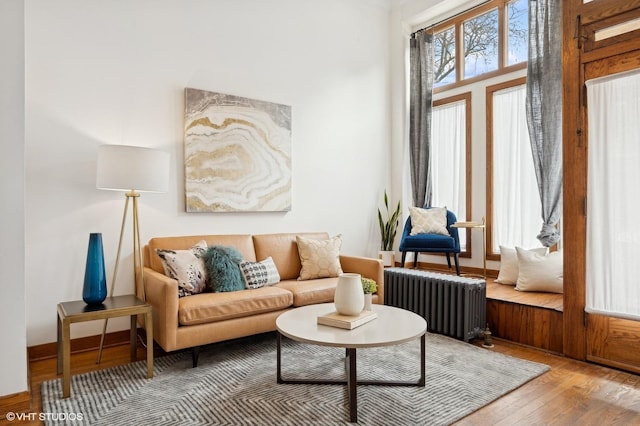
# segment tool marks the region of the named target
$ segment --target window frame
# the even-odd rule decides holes
[[[434,35],[444,30],[454,27],[456,48],[455,69],[455,82],[436,87],[432,90],[434,94],[451,90],[459,87],[506,74],[523,69],[527,68],[527,61],[511,65],[507,65],[508,57],[507,53],[508,45],[508,34],[509,30],[508,23],[507,5],[514,0],[491,0],[478,6],[440,23],[433,27],[432,32]],[[463,23],[474,18],[482,15],[495,9],[498,9],[498,69],[466,79],[463,78],[464,72],[464,44]]]
[[[465,202],[466,206],[465,213],[467,220],[471,220],[472,214],[472,123],[472,92],[469,91],[439,99],[433,100],[432,107],[434,108],[461,101],[465,101],[465,163],[466,167],[465,172]],[[472,258],[472,234],[470,228],[466,228],[466,249],[459,254],[459,257],[468,258]]]
[[[494,116],[493,109],[493,94],[502,90],[526,84],[526,77],[522,77],[492,85],[486,86],[486,162],[487,166],[486,171],[486,210],[485,215],[486,225],[486,259],[500,261],[499,246],[496,253],[493,245],[493,202],[494,164],[493,160],[494,156],[493,147],[493,120]]]

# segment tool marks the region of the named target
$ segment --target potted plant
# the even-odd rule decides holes
[[[365,300],[364,309],[370,311],[371,309],[372,298],[372,294],[377,291],[377,284],[375,280],[368,278],[362,277],[361,279],[363,291],[365,296]]]
[[[399,222],[399,218],[401,207],[400,201],[399,200],[395,211],[391,212],[389,209],[388,197],[385,189],[384,196],[384,203],[386,211],[386,222],[382,213],[378,208],[378,215],[381,237],[381,251],[379,252],[379,256],[383,261],[383,266],[394,266],[395,254],[393,247]]]

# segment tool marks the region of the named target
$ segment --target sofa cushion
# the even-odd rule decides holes
[[[338,235],[328,240],[324,240],[312,239],[300,236],[296,237],[301,264],[299,280],[306,280],[319,278],[336,277],[343,272],[340,263],[340,250],[342,242],[341,235]]]
[[[241,261],[239,266],[246,289],[253,289],[276,284],[281,280],[277,269],[271,257],[267,257],[267,258],[259,262]]]
[[[208,323],[243,317],[285,309],[293,304],[293,294],[285,289],[274,286],[269,286],[256,289],[231,292],[215,293],[203,293],[190,297],[179,299],[178,314],[179,325],[186,326]]]
[[[157,254],[162,261],[165,275],[176,280],[179,288],[178,293],[179,297],[187,296],[203,292],[206,286],[206,272],[202,257],[207,248],[207,243],[203,240],[186,250],[178,250],[156,249]]]
[[[305,281],[291,280],[282,281],[275,286],[287,290],[293,294],[293,306],[298,307],[312,304],[333,302],[338,279],[336,276],[330,278],[314,279]]]
[[[328,233],[280,233],[278,234],[262,234],[253,236],[253,244],[255,248],[255,255],[257,259],[264,259],[271,256],[278,270],[281,280],[295,279],[300,275],[301,265],[296,238],[297,235],[309,238],[318,239],[329,239]],[[245,256],[245,260],[252,260],[250,259]]]

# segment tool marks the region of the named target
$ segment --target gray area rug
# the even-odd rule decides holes
[[[202,348],[198,368],[192,368],[190,351],[155,358],[154,379],[146,379],[146,365],[144,361],[72,377],[72,396],[66,400],[61,398],[61,379],[44,382],[41,389],[43,413],[80,413],[83,422],[50,422],[46,424],[144,425],[348,425],[348,410],[346,386],[330,385],[276,384],[276,345],[274,332],[262,335],[212,345]],[[507,356],[439,335],[428,334],[426,342],[426,387],[358,386],[358,425],[447,425],[452,423],[549,370],[548,366]],[[284,378],[327,378],[344,379],[344,349],[322,347],[298,343],[283,338],[282,367]],[[419,376],[419,340],[402,345],[358,350],[358,379],[418,380]]]

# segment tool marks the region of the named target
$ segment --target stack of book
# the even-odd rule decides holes
[[[366,310],[357,315],[353,316],[343,315],[335,311],[322,316],[318,316],[317,321],[318,324],[330,326],[350,330],[367,323],[378,317],[375,312]]]

